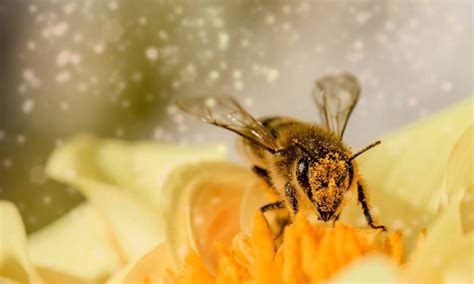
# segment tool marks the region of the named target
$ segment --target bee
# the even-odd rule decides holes
[[[356,159],[359,155],[381,143],[377,141],[354,153],[342,140],[347,123],[360,95],[360,84],[352,74],[343,73],[324,77],[316,81],[312,96],[319,111],[322,124],[307,123],[288,117],[266,117],[259,119],[254,118],[232,96],[206,96],[186,98],[177,102],[178,107],[208,123],[232,131],[240,136],[240,149],[253,165],[253,171],[265,181],[277,194],[280,200],[268,204],[260,208],[260,212],[287,208],[292,219],[297,212],[315,213],[319,220],[326,222],[338,220],[346,193],[351,190],[356,190],[359,203],[369,226],[373,228],[386,230],[384,226],[376,225],[372,217],[365,187],[359,174]]]

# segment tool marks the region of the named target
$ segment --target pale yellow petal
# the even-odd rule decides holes
[[[48,163],[49,173],[58,180],[67,183],[71,178],[76,177],[86,178],[118,186],[124,190],[131,191],[157,207],[160,203],[160,190],[164,179],[170,170],[180,164],[205,160],[223,160],[226,155],[226,148],[222,145],[209,145],[187,146],[141,142],[132,143],[114,139],[99,139],[89,135],[82,134],[69,139],[66,143],[54,152]]]
[[[355,284],[370,283],[400,283],[399,271],[388,258],[380,255],[369,255],[371,256],[364,257],[350,264],[341,271],[327,283],[351,283]]]
[[[390,229],[401,229],[408,242],[406,244],[409,248],[413,247],[414,240],[418,232],[432,221],[438,211],[442,191],[444,175],[450,153],[454,144],[464,131],[473,122],[473,99],[471,98],[458,104],[394,132],[381,139],[382,144],[369,151],[358,158],[362,177],[366,180],[370,200],[373,206],[372,211],[376,217],[377,222],[386,226]],[[354,197],[354,202],[344,209],[341,220],[363,225],[365,221]]]
[[[403,128],[381,139],[383,143],[360,157],[360,170],[373,192],[374,200],[378,195],[378,191],[399,197],[407,203],[430,212],[436,212],[438,208],[440,195],[445,171],[450,153],[453,146],[465,130],[473,121],[473,99],[471,98],[454,106],[448,108],[425,119]]]
[[[243,194],[249,187],[256,187],[258,181],[254,174],[248,169],[228,162],[207,162],[181,166],[170,173],[163,188],[163,211],[166,222],[166,238],[170,243],[176,263],[181,266],[189,248],[196,249],[210,266],[214,258],[212,246],[216,242],[230,244],[232,239],[240,230],[239,218],[240,214],[240,205]]]
[[[19,284],[23,282],[16,281],[9,278],[4,277],[0,275],[0,283],[5,284]]]
[[[445,191],[447,195],[447,199],[439,218],[432,226],[428,227],[428,235],[422,247],[413,256],[407,267],[407,279],[413,279],[423,281],[441,281],[441,279],[447,279],[459,281],[468,279],[473,282],[472,268],[474,267],[473,246],[474,235],[472,231],[472,204],[470,207],[474,185],[473,176],[473,143],[474,127],[470,126],[465,132],[453,148],[446,173],[445,182]]]
[[[474,169],[473,165],[474,161],[474,125],[471,125],[465,132],[461,138],[456,144],[453,149],[450,158],[446,173],[444,186],[446,197],[444,205],[455,203],[460,205],[462,223],[465,234],[473,231],[474,227]]]
[[[92,279],[86,279],[77,277],[63,272],[41,267],[36,267],[37,271],[44,283],[51,284],[100,284],[104,283],[104,278]]]
[[[162,243],[152,250],[146,254],[134,264],[129,273],[127,274],[122,283],[127,284],[161,283],[165,276],[168,270],[176,272],[177,270],[176,266],[173,259],[170,247],[167,243]]]
[[[39,276],[30,259],[27,250],[27,242],[25,229],[19,212],[15,205],[13,203],[6,201],[0,201],[0,277],[7,279],[14,282],[26,283],[30,282],[35,283],[43,283]]]
[[[114,246],[106,227],[101,219],[100,214],[92,208],[90,204],[82,204],[51,224],[45,227],[29,236],[28,245],[28,249],[33,263],[41,268],[39,273],[44,272],[46,278],[57,277],[62,277],[57,274],[64,274],[84,280],[102,279],[120,267],[121,263],[117,250]]]
[[[438,283],[443,277],[445,269],[449,266],[449,259],[454,262],[456,258],[456,253],[459,253],[459,246],[465,247],[465,238],[463,235],[461,222],[459,214],[459,210],[458,205],[454,204],[445,210],[432,226],[428,227],[427,232],[427,236],[421,247],[411,256],[406,267],[405,275],[405,279],[413,281],[420,281],[426,283]],[[465,251],[472,255],[472,245],[471,250]]]
[[[164,240],[163,221],[160,208],[161,198],[161,186],[168,171],[173,167],[181,163],[206,159],[217,159],[222,158],[225,151],[221,146],[203,146],[195,147],[164,145],[149,143],[131,143],[109,139],[99,139],[86,135],[80,135],[68,141],[53,153],[47,165],[47,172],[52,178],[78,188],[100,214],[108,232],[111,243],[116,249],[123,265],[135,260],[153,247]]]
[[[465,238],[459,243],[455,244],[451,249],[448,254],[444,255],[443,260],[444,266],[443,273],[443,277],[444,283],[473,283],[474,279],[473,271],[474,263],[474,235],[471,234]]]

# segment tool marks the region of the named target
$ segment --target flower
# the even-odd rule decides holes
[[[187,257],[188,269],[183,275],[202,277],[203,282],[212,279],[215,272],[209,268],[225,270],[224,276],[235,275],[229,251],[238,252],[243,263],[254,264],[249,256],[273,258],[270,248],[275,245],[266,237],[246,237],[254,230],[266,230],[254,212],[266,199],[259,180],[246,168],[225,161],[225,152],[220,146],[192,147],[146,143],[130,143],[114,140],[102,140],[86,135],[79,135],[55,151],[50,158],[47,169],[50,177],[79,189],[87,201],[47,227],[27,237],[16,207],[7,201],[0,202],[0,223],[3,231],[0,247],[0,278],[2,282],[67,283],[99,282],[118,283],[161,283],[158,281],[179,279]],[[372,246],[367,232],[354,229],[365,225],[358,207],[349,203],[343,211],[342,223],[333,230],[310,225],[301,217],[286,231],[319,232],[325,237],[339,231],[344,237],[359,236],[363,239],[348,248],[358,248],[361,256],[349,259],[343,254],[343,260],[349,260],[347,265],[335,266],[331,262],[320,267],[332,267],[331,280],[343,282],[353,279],[360,281],[377,279],[386,281],[409,280],[433,283],[454,280],[471,280],[473,239],[472,196],[474,188],[472,164],[473,126],[464,131],[472,122],[472,99],[387,136],[381,145],[359,160],[361,171],[367,182],[379,223],[386,225],[391,232],[400,230],[400,235],[380,235],[374,238],[386,242],[389,251],[379,244]],[[372,255],[374,249],[399,260],[404,252],[402,264],[395,264],[384,255]],[[424,228],[427,232],[424,241],[417,236]],[[292,243],[289,236],[282,246],[285,255],[285,246]],[[216,242],[222,243],[219,249],[213,249]]]

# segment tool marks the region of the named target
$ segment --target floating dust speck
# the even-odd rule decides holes
[[[35,72],[31,69],[25,69],[23,72],[23,77],[26,81],[31,87],[36,88],[40,86],[41,84],[41,83],[40,79],[36,76]]]
[[[61,111],[67,111],[71,108],[70,107],[69,103],[65,102],[61,102],[59,107]]]
[[[272,15],[270,14],[266,16],[265,19],[265,23],[269,25],[271,25],[275,23],[275,17]]]
[[[11,160],[7,158],[3,160],[3,164],[4,168],[11,168],[13,164]]]
[[[252,106],[254,103],[254,101],[252,97],[248,96],[244,98],[243,102],[245,106]]]
[[[355,40],[353,44],[353,48],[356,50],[362,50],[364,48],[364,44],[362,40],[358,39],[356,40]]]
[[[158,33],[158,36],[160,40],[164,41],[168,41],[169,37],[168,33],[166,31],[162,30],[161,29]]]
[[[92,48],[93,48],[93,50],[96,54],[100,54],[104,52],[105,48],[105,47],[104,43],[100,43],[102,42],[94,44]]]
[[[197,77],[197,73],[196,68],[194,64],[188,64],[182,71],[181,69],[180,77],[182,82],[190,83],[191,82],[195,81]]]
[[[234,70],[233,73],[233,77],[236,79],[240,79],[242,76],[242,74],[240,70]]]
[[[445,82],[442,82],[441,86],[441,90],[445,93],[451,93],[451,92],[453,88],[453,87],[452,83],[448,81],[443,81]]]
[[[123,137],[125,132],[123,128],[117,128],[115,131],[115,135],[118,137]]]
[[[145,52],[145,55],[148,60],[152,61],[152,62],[157,60],[159,55],[158,50],[154,47],[148,47]]]
[[[27,48],[30,50],[35,50],[36,48],[36,42],[34,41],[29,41],[27,44]]]
[[[56,57],[56,65],[62,67],[60,66],[64,66],[70,62],[71,58],[71,52],[68,50],[61,50]]]
[[[116,1],[113,1],[109,2],[108,8],[112,11],[117,10],[118,6],[117,2]]]
[[[59,73],[58,73],[55,78],[56,82],[60,84],[64,83],[70,80],[71,78],[71,76],[69,72],[67,71],[63,71]]]
[[[210,98],[206,99],[205,103],[206,107],[210,108],[214,108],[215,107],[217,102],[216,101],[214,98]]]
[[[241,91],[244,87],[244,85],[243,81],[239,80],[236,80],[233,84],[234,89],[238,91]]]
[[[229,35],[227,33],[223,32],[219,32],[218,35],[218,48],[222,50],[223,50],[227,49],[230,39]]]
[[[407,100],[407,103],[409,107],[416,107],[418,104],[418,99],[416,97],[412,96],[413,97],[409,97]]]
[[[162,128],[158,127],[153,130],[153,135],[152,133],[153,139],[158,140],[159,140],[164,137],[165,133],[165,132]]]
[[[210,81],[214,81],[218,79],[219,77],[220,76],[218,71],[214,70],[213,70],[209,73],[209,77],[208,75]]]
[[[42,203],[46,205],[50,205],[52,201],[52,197],[50,195],[46,195],[42,197]]]
[[[35,104],[35,101],[33,99],[29,98],[25,100],[22,105],[22,111],[27,114],[32,112],[34,108]]]
[[[17,143],[22,145],[23,144],[26,142],[26,139],[24,135],[18,135],[16,139],[16,141]]]
[[[369,20],[371,17],[371,13],[367,11],[361,11],[356,15],[355,19],[358,24],[364,24],[369,21]]]

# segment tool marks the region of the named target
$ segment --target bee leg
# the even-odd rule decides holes
[[[339,219],[340,215],[337,215],[333,220],[333,225],[332,223],[333,227],[334,228],[336,223]]]
[[[296,198],[296,192],[294,188],[292,187],[290,183],[287,183],[285,187],[285,195],[292,210],[292,214],[293,216],[297,214],[298,210],[298,202]]]
[[[266,184],[270,187],[272,187],[271,179],[268,173],[268,171],[262,168],[257,166],[253,166],[252,169],[252,171],[265,181]]]
[[[267,211],[286,208],[284,199],[279,201],[270,203],[265,205],[260,208],[260,212],[264,215],[264,218],[269,228],[271,228],[271,226],[267,217],[263,214]],[[284,227],[290,222],[289,218],[277,218],[276,223],[277,221],[278,229],[279,227],[277,234],[275,235],[275,239],[278,239],[282,234],[284,230]]]
[[[278,224],[280,229],[279,230],[275,237],[275,239],[279,239],[283,235],[285,227],[290,224],[291,224],[291,218],[290,220],[289,216],[285,216],[287,217],[279,218],[277,221]]]
[[[386,230],[385,226],[381,225],[376,226],[373,222],[373,221],[368,205],[363,186],[358,181],[358,200],[360,203],[362,207],[364,215],[370,227],[374,228],[375,229],[382,229],[383,231],[387,231]]]
[[[272,210],[285,208],[285,202],[282,200],[274,202],[265,205],[260,208],[260,210],[262,214],[267,211]]]

